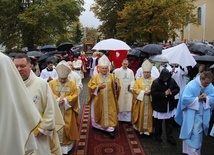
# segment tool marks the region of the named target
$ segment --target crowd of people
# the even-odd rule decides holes
[[[188,67],[181,67],[179,64],[162,62],[159,66],[147,59],[143,61],[142,66],[137,69],[135,75],[133,70],[129,69],[129,61],[126,59],[123,60],[120,68],[113,69],[112,64],[106,55],[98,56],[98,52],[94,52],[90,59],[86,60],[83,52],[82,57],[74,56],[73,61],[67,60],[63,60],[56,64],[52,61],[45,62],[47,66],[38,73],[36,69],[32,71],[32,66],[30,58],[23,54],[19,54],[12,59],[0,52],[0,58],[3,63],[0,64],[1,73],[1,110],[0,125],[5,128],[4,133],[0,133],[0,139],[4,140],[3,135],[10,135],[12,138],[7,139],[7,143],[1,142],[0,150],[6,150],[2,155],[11,154],[32,154],[39,155],[43,154],[48,155],[55,154],[59,155],[66,154],[73,149],[74,144],[79,138],[78,128],[79,124],[79,112],[81,107],[79,99],[79,95],[83,89],[88,89],[88,98],[87,102],[91,107],[91,119],[92,127],[104,131],[108,134],[110,138],[114,139],[116,135],[115,131],[119,122],[126,123],[134,128],[141,135],[153,136],[157,142],[162,142],[163,124],[164,123],[167,141],[173,145],[178,144],[173,136],[173,126],[181,128],[180,136],[179,137],[183,142],[183,153],[192,155],[200,153],[203,138],[203,134],[214,136],[214,129],[210,121],[214,104],[214,97],[213,74],[209,71],[205,71],[204,65],[198,65],[198,72],[192,78],[188,78],[191,72]],[[87,69],[90,77],[88,84],[88,88],[83,88],[82,80],[84,76]],[[13,145],[16,149],[10,149],[7,144]],[[17,125],[16,130],[14,129],[13,124]],[[87,60],[89,65],[85,65]]]

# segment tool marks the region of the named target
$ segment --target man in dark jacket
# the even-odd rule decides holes
[[[155,131],[155,137],[158,142],[162,142],[161,136],[162,134],[162,123],[164,119],[165,121],[165,127],[167,139],[168,142],[176,146],[176,142],[172,135],[172,128],[173,118],[175,113],[176,103],[174,97],[178,92],[179,94],[179,87],[173,78],[171,78],[171,74],[167,69],[163,69],[160,74],[159,78],[155,79],[151,87],[152,102],[153,110],[154,123]]]

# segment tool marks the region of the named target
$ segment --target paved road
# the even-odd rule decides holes
[[[149,137],[144,135],[140,135],[138,134],[140,141],[147,154],[148,155],[181,155],[182,153],[182,141],[178,138],[179,136],[179,128],[174,128],[173,133],[178,145],[174,146],[166,142],[166,138],[165,134],[162,136],[163,142],[161,143],[156,142],[151,135],[151,137]],[[214,155],[214,138],[206,137],[205,137],[203,142],[202,151],[202,155]],[[89,78],[85,78],[84,80],[83,78],[83,90],[80,95],[80,100],[82,106],[87,101],[88,91],[87,84],[89,80]]]

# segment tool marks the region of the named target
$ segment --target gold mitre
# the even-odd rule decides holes
[[[107,56],[104,54],[105,55],[101,55],[103,56],[99,58],[98,63],[99,66],[109,66],[110,64],[110,62]]]
[[[152,68],[153,65],[149,62],[151,61],[146,60],[142,63],[142,67],[143,71],[150,72]]]
[[[57,72],[59,77],[62,78],[67,78],[71,71],[70,67],[68,63],[66,61],[62,60],[61,63],[60,61],[56,67],[56,72]]]

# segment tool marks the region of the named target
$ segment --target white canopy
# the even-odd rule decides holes
[[[178,64],[183,67],[190,66],[194,67],[196,64],[196,62],[189,50],[185,43],[181,43],[183,44],[180,44],[176,46],[163,50],[162,49],[162,54],[169,62],[169,64],[175,63]]]

